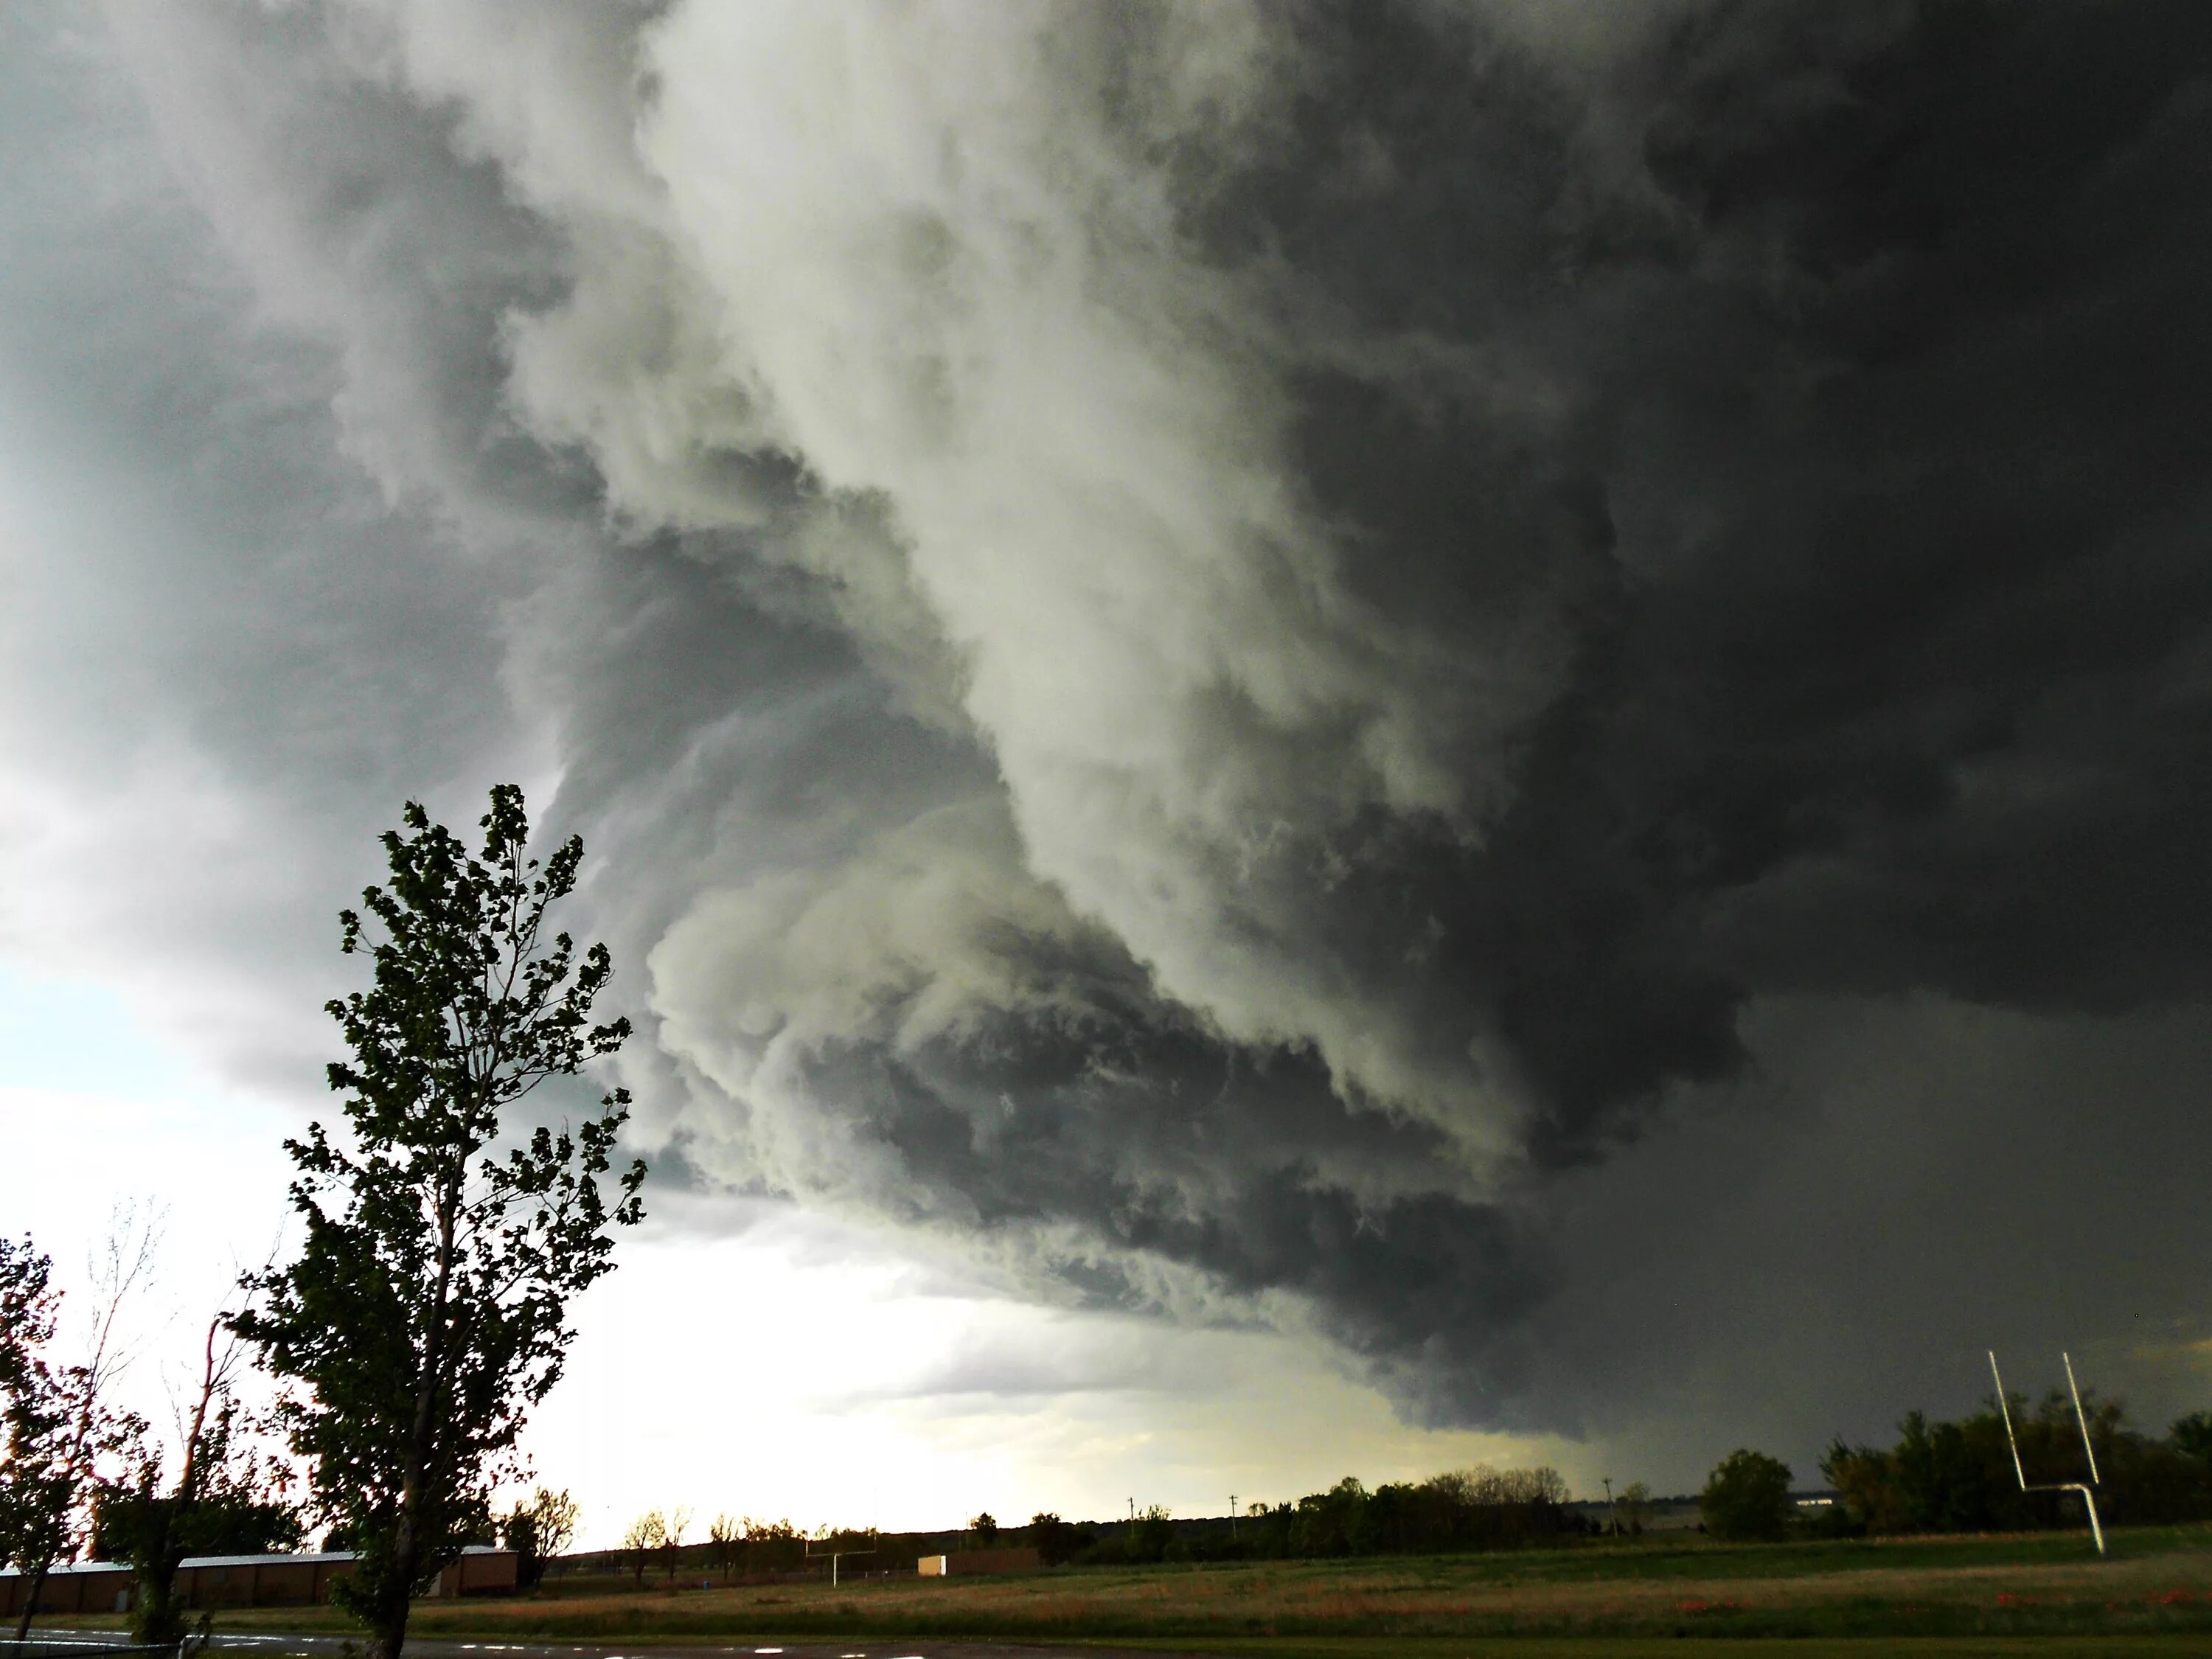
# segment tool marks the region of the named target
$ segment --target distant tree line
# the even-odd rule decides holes
[[[570,1563],[586,1576],[615,1574],[629,1577],[634,1588],[642,1589],[654,1577],[668,1589],[704,1579],[726,1584],[779,1578],[807,1571],[817,1561],[825,1565],[831,1550],[870,1558],[869,1571],[883,1536],[873,1529],[820,1528],[810,1534],[787,1520],[717,1514],[710,1522],[705,1540],[686,1543],[693,1513],[685,1506],[648,1510],[631,1522],[618,1548],[586,1553]],[[896,1550],[893,1563],[911,1571],[914,1554]]]
[[[1048,1564],[1094,1565],[1442,1553],[1519,1547],[1591,1531],[1591,1525],[1567,1508],[1569,1495],[1565,1480],[1551,1468],[1500,1471],[1480,1467],[1442,1474],[1424,1481],[1387,1483],[1370,1490],[1354,1476],[1291,1503],[1254,1504],[1229,1526],[1178,1527],[1166,1509],[1147,1509],[1132,1523],[1103,1535],[1095,1528],[1069,1526],[1050,1514],[1032,1517],[1027,1538]]]
[[[1821,1471],[1842,1499],[1838,1526],[1879,1534],[2012,1530],[2084,1524],[2079,1500],[2057,1492],[2022,1492],[1995,1396],[1977,1412],[1955,1421],[1933,1421],[1917,1411],[1901,1419],[1898,1441],[1887,1449],[1834,1441],[1821,1462]],[[2129,1425],[2122,1405],[2085,1394],[2082,1405],[2097,1466],[2097,1502],[2107,1523],[2152,1524],[2212,1518],[2212,1413],[2200,1412],[2176,1421],[2163,1437],[2148,1435]],[[2056,1389],[2033,1407],[2025,1395],[2010,1396],[2022,1470],[2031,1486],[2088,1480],[2088,1461],[2069,1397]]]

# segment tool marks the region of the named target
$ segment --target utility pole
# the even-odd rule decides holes
[[[1230,1497],[1230,1516],[1231,1522],[1231,1530],[1232,1539],[1236,1534],[1236,1531],[1238,1510],[1237,1495],[1231,1493]]]

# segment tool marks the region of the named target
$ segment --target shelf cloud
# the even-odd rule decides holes
[[[306,869],[338,868],[406,793],[457,801],[507,765],[592,847],[591,924],[610,935],[642,1035],[626,1057],[644,1137],[703,1188],[768,1194],[961,1244],[1035,1297],[1310,1333],[1428,1422],[1580,1433],[1632,1418],[1661,1355],[1715,1374],[1777,1327],[1880,1335],[1871,1289],[1827,1284],[1822,1304],[1746,1312],[1775,1180],[1839,1185],[1808,1206],[1842,1249],[1932,1251],[1947,1203],[2105,1122],[2082,1177],[2136,1192],[2206,1132],[2185,1111],[2212,930],[2212,563],[2206,561],[2212,45],[2197,6],[1060,4],[111,0],[96,47],[51,22],[45,95],[161,185],[34,208],[86,247],[193,246],[223,368],[139,363],[144,380],[231,413],[206,453],[243,453],[177,564],[264,573],[167,628],[208,643],[260,631],[317,644],[244,670],[212,643],[159,658],[208,764],[287,802]],[[2064,1229],[2019,1259],[2029,1291],[1938,1266],[1920,1340],[1971,1306],[2024,1340],[2053,1309],[2110,1340],[2184,1310],[2130,1250],[2069,1278]],[[102,273],[110,341],[167,333],[186,278]],[[53,255],[7,304],[91,333]],[[145,400],[100,402],[106,455],[155,443]],[[1830,1379],[1807,1407],[1846,1416],[1893,1389]],[[1922,1191],[1895,1149],[1921,1144],[1954,1186]],[[1984,1165],[1943,1152],[1966,1125],[1996,1151]],[[2202,1230],[2166,1242],[2201,1270]]]

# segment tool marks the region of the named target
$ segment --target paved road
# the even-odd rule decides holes
[[[1170,1659],[1158,1650],[1072,1649],[973,1642],[820,1642],[770,1645],[654,1642],[614,1645],[558,1643],[467,1642],[410,1638],[405,1653],[423,1659]],[[358,1654],[361,1638],[333,1635],[217,1633],[211,1638],[214,1649],[279,1659],[281,1656],[340,1656],[349,1647]],[[120,1633],[41,1629],[37,1639],[58,1645],[70,1640],[102,1645],[115,1643]]]

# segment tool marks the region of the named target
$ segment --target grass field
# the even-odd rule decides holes
[[[1619,1638],[1793,1638],[1788,1651],[1812,1659],[1806,1638],[1851,1638],[1850,1652],[1917,1653],[1911,1643],[1869,1638],[1953,1638],[1927,1651],[1966,1656],[2024,1650],[1958,1638],[2069,1638],[2027,1648],[2042,1653],[2167,1650],[2212,1653],[2212,1527],[2118,1531],[2111,1559],[2096,1559],[2084,1537],[2052,1534],[1725,1547],[1695,1539],[1455,1557],[1071,1570],[1000,1578],[871,1580],[833,1589],[823,1583],[687,1589],[570,1585],[536,1598],[420,1605],[416,1633],[496,1641],[532,1637],[622,1640],[893,1636],[1065,1644],[1158,1644],[1300,1659],[1349,1659],[1379,1652],[1463,1659],[1468,1638],[1570,1638],[1557,1653],[1632,1651]],[[271,1609],[229,1615],[231,1629],[340,1628],[335,1612]],[[1754,1647],[1731,1644],[1731,1654],[1751,1659]]]

